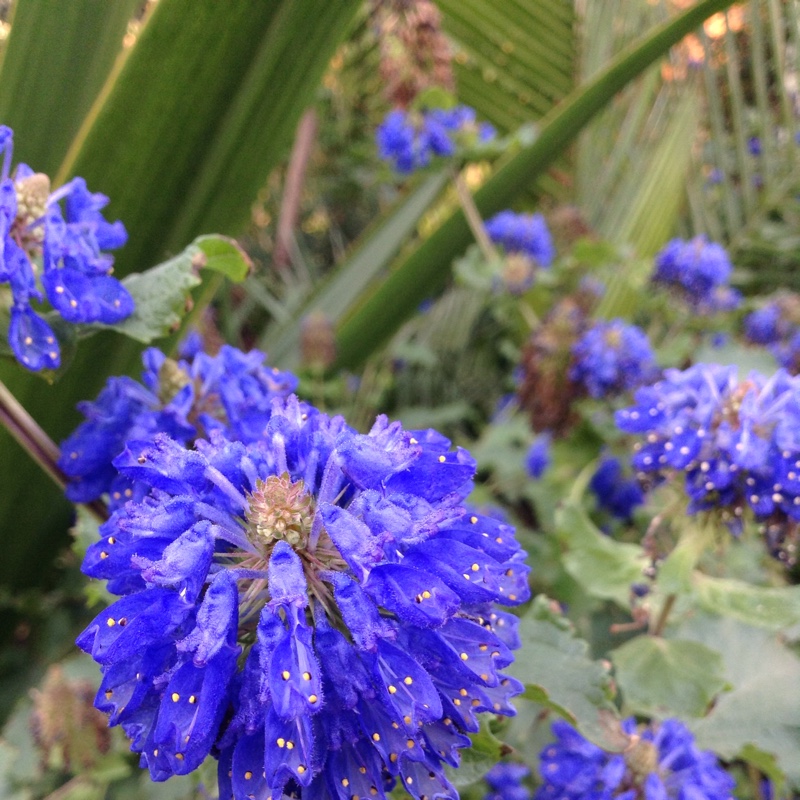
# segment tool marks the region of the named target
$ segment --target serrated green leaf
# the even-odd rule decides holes
[[[641,635],[630,640],[610,653],[615,669],[615,675],[626,708],[631,712],[658,717],[680,716],[698,717],[706,713],[710,704],[725,686],[722,657],[717,652],[698,642],[685,640],[667,640],[657,636]]]
[[[780,768],[796,788],[800,788],[800,715],[800,659],[771,632],[743,624],[731,618],[724,618],[698,613],[687,619],[675,633],[681,637],[705,643],[723,655],[726,679],[731,689],[719,697],[707,716],[691,723],[699,747],[711,749],[727,760],[733,760],[753,747],[774,756]]]
[[[641,580],[643,568],[647,565],[647,558],[640,546],[616,541],[601,533],[588,516],[584,509],[576,503],[566,502],[556,513],[556,527],[559,538],[567,548],[562,560],[566,570],[582,587],[589,595],[601,599],[608,599],[627,609],[630,605],[630,585]]]
[[[200,269],[211,269],[237,281],[243,280],[249,270],[250,260],[234,241],[225,237],[207,235],[198,238],[179,255],[142,273],[131,274],[121,282],[134,298],[135,309],[132,315],[120,323],[109,327],[121,334],[146,344],[175,330],[187,310],[187,298],[191,290],[201,283]]]
[[[470,735],[471,747],[460,751],[461,761],[458,768],[446,767],[447,778],[458,788],[467,786],[483,778],[486,773],[499,762],[504,753],[504,743],[493,734],[490,728],[490,722],[483,716],[480,721],[480,731]]]
[[[758,587],[740,580],[717,578],[696,572],[693,581],[698,604],[709,612],[733,618],[740,622],[774,631],[782,630],[800,622],[800,586],[782,587]]]
[[[615,722],[618,718],[610,698],[610,682],[607,670],[601,663],[590,659],[588,643],[576,637],[570,623],[551,609],[547,598],[539,595],[526,615],[521,618],[519,630],[522,645],[508,671],[526,686],[525,696],[545,706],[578,727],[583,734],[596,743],[613,750],[623,746],[614,734]]]

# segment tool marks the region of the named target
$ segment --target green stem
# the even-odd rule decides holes
[[[0,380],[0,423],[63,492],[68,482],[66,476],[57,464],[61,454],[57,446],[17,400],[4,384]],[[85,506],[101,523],[109,517],[105,504],[100,501],[95,501]]]
[[[651,631],[651,635],[656,636],[661,636],[665,627],[668,618],[677,598],[677,594],[671,594],[667,596],[656,622]]]

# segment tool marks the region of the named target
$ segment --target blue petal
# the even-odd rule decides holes
[[[47,322],[28,307],[22,308],[12,307],[9,331],[9,344],[15,356],[19,362],[32,371],[47,369],[56,370],[60,364],[60,349],[54,333]]]

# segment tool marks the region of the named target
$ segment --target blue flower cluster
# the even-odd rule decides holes
[[[600,398],[628,391],[652,379],[656,371],[655,358],[647,337],[642,330],[619,319],[595,322],[572,346],[572,363],[569,374],[570,379],[584,388],[592,398]]]
[[[796,295],[787,293],[780,296],[765,306],[748,314],[744,321],[744,336],[752,343],[766,346],[781,366],[794,374],[800,374],[800,299]]]
[[[188,445],[199,437],[208,437],[213,430],[219,430],[230,438],[245,442],[256,441],[265,429],[276,397],[287,397],[297,386],[296,376],[264,365],[265,355],[255,350],[246,354],[226,344],[215,357],[192,348],[185,352],[186,358],[178,361],[168,358],[159,349],[149,348],[143,354],[142,384],[128,377],[111,377],[95,402],[86,402],[78,405],[86,420],[62,444],[59,466],[68,479],[67,497],[74,502],[86,504],[108,493],[111,510],[134,498],[140,501],[150,488],[146,482],[138,482],[118,473],[112,462],[123,450],[127,441],[151,438],[157,433],[165,433],[178,442]]]
[[[542,432],[533,442],[527,452],[525,462],[526,469],[529,475],[534,479],[539,479],[550,465],[551,461],[551,452],[552,434],[549,432]]]
[[[523,254],[541,267],[550,267],[555,256],[555,250],[550,233],[544,218],[541,214],[518,214],[508,209],[495,215],[485,223],[486,232],[494,243],[501,245],[508,254]]]
[[[610,754],[588,741],[566,722],[558,721],[552,725],[557,741],[545,748],[541,754],[541,774],[544,784],[536,793],[535,800],[678,800],[732,800],[735,781],[720,765],[712,752],[699,750],[690,731],[678,720],[668,719],[656,726],[638,730],[633,718],[622,722],[623,731],[630,737],[630,745],[624,754]]]
[[[390,162],[397,173],[408,174],[429,164],[434,157],[449,157],[455,155],[461,147],[489,141],[495,137],[495,130],[487,123],[477,124],[475,110],[464,105],[449,109],[435,109],[421,113],[396,109],[390,112],[376,130],[376,141],[380,158]]]
[[[634,405],[616,413],[617,426],[626,433],[647,435],[644,444],[638,444],[632,463],[636,469],[659,480],[681,472],[685,477],[685,489],[689,498],[689,514],[718,509],[734,533],[741,531],[744,510],[748,507],[763,526],[770,552],[784,560],[793,560],[794,543],[786,540],[800,519],[800,379],[780,370],[770,380],[755,371],[740,382],[735,367],[699,364],[684,371],[666,370],[661,381],[636,391]]]
[[[495,766],[484,776],[492,791],[484,796],[484,800],[531,800],[532,794],[528,788],[521,782],[530,774],[530,770],[524,764],[510,763],[500,763]]]
[[[32,300],[42,304],[44,297],[65,321],[72,323],[118,323],[134,311],[133,299],[124,287],[110,275],[114,260],[104,251],[121,247],[128,238],[122,222],[109,223],[103,218],[102,210],[109,201],[106,196],[89,192],[83,179],[78,177],[51,194],[49,178],[20,163],[12,175],[13,132],[7,126],[0,126],[0,153],[4,154],[0,178],[0,283],[7,283],[11,289],[9,344],[17,360],[30,370],[55,369],[60,365],[60,347],[51,325],[31,306]],[[65,212],[59,203],[65,201]]]
[[[732,266],[726,251],[721,245],[709,241],[702,235],[688,241],[673,238],[656,256],[652,281],[677,290],[688,304],[699,311],[726,311],[735,309],[741,301],[740,295],[728,285],[732,271]]]
[[[632,478],[627,478],[624,473],[623,466],[617,458],[607,456],[602,458],[596,470],[589,483],[589,487],[596,496],[598,506],[620,520],[630,520],[634,509],[644,502],[644,493],[638,481]]]
[[[220,798],[293,797],[321,800],[350,800],[353,796],[383,798],[398,783],[416,798],[458,798],[443,769],[459,762],[458,749],[470,745],[466,732],[478,730],[477,713],[514,714],[510,701],[523,687],[503,672],[519,643],[516,617],[495,604],[517,605],[529,599],[526,559],[509,525],[463,506],[475,473],[474,459],[433,430],[410,432],[380,416],[368,434],[358,434],[340,417],[331,418],[293,397],[273,400],[269,421],[255,442],[236,441],[216,427],[189,449],[167,433],[129,442],[113,464],[125,479],[148,486],[149,494],[120,506],[100,529],[100,539],[88,549],[82,569],[121,598],[99,614],[77,641],[101,666],[103,674],[95,705],[125,730],[155,781],[195,770],[210,753],[219,760]]]

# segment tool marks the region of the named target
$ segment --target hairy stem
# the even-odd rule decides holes
[[[27,453],[57,485],[62,491],[66,488],[68,480],[58,465],[60,452],[57,446],[17,400],[4,384],[0,380],[0,422]],[[109,516],[106,506],[100,501],[95,501],[85,506],[100,522],[104,522]]]

